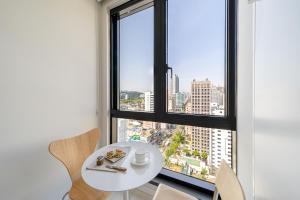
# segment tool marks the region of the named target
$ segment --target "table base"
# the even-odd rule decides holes
[[[128,191],[124,191],[123,194],[123,200],[130,200],[129,191],[127,190]]]

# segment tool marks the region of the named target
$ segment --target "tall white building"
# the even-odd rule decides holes
[[[148,112],[153,112],[154,110],[154,96],[153,92],[146,92],[144,93],[145,103],[145,111]]]
[[[172,94],[175,94],[179,92],[179,78],[177,74],[173,74],[175,75],[172,77]]]
[[[118,119],[118,142],[123,142],[127,141],[127,136],[128,124],[129,120],[127,119]]]
[[[232,151],[232,135],[230,130],[211,129],[211,153],[210,151],[211,159],[211,165],[216,168],[220,168],[219,167],[223,158],[231,167]]]
[[[221,161],[223,158],[231,167],[232,157],[232,132],[229,130],[215,129],[211,129],[211,142],[210,144],[211,148],[211,153],[210,151],[211,159],[210,157],[211,164],[215,169],[220,167]],[[212,112],[213,115],[218,115],[223,116],[224,114],[224,109],[217,109]]]
[[[224,105],[224,87],[218,86],[219,87],[215,86],[212,86],[211,97],[211,103],[217,103],[219,105]]]

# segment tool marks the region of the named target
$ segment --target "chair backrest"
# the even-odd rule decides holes
[[[222,200],[245,200],[245,198],[243,190],[239,181],[236,176],[234,172],[224,160],[222,160],[221,165],[218,171],[215,183],[216,188],[213,199],[215,200],[218,198],[218,194],[220,194]]]
[[[67,169],[72,181],[74,181],[81,177],[81,168],[83,163],[89,155],[93,153],[95,149],[100,137],[100,133],[98,127],[87,132],[77,136],[60,140],[55,141],[49,144],[49,152],[56,158],[62,162]]]

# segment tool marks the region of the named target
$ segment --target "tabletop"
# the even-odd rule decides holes
[[[92,187],[99,190],[108,191],[124,191],[134,189],[145,184],[153,179],[159,173],[162,168],[163,160],[162,155],[157,146],[140,142],[120,142],[100,148],[87,158],[84,163],[81,170],[82,177],[85,182]],[[94,162],[96,162],[96,158],[101,155],[104,155],[112,146],[123,147],[130,147],[130,151],[126,157],[116,163],[116,164],[127,168],[127,171],[123,173],[122,172],[116,173],[86,170],[86,167],[90,166]],[[135,150],[141,148],[142,148],[149,152],[150,161],[147,165],[143,166],[135,166],[131,164],[131,160],[135,157]]]

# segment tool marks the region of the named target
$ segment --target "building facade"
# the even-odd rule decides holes
[[[154,110],[154,96],[153,92],[145,92],[144,94],[145,102],[144,100],[145,104],[145,111],[148,112],[153,112]]]
[[[175,75],[172,77],[172,94],[175,94],[179,92],[179,78],[177,74],[173,74]]]
[[[211,164],[214,169],[211,171],[215,172],[216,169],[220,167],[221,161],[223,158],[231,167],[232,151],[232,134],[230,130],[211,129],[211,153],[210,151],[211,159]]]
[[[206,79],[207,80],[199,81],[193,80],[191,87],[191,112],[194,114],[203,114],[210,115],[211,92],[212,87],[212,83],[210,80]],[[201,152],[205,151],[208,155],[210,152],[210,132],[211,132],[210,128],[196,127],[192,127],[191,129],[192,145],[192,150],[199,150],[197,151]]]

